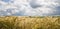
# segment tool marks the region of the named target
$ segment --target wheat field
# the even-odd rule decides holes
[[[60,16],[0,16],[0,29],[60,29]]]

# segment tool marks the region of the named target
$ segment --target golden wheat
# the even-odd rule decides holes
[[[60,16],[3,16],[5,17],[0,17],[0,29],[60,29]]]

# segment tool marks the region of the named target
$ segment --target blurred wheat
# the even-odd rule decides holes
[[[0,17],[0,29],[60,29],[60,16],[2,16],[4,17]]]

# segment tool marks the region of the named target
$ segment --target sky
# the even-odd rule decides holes
[[[0,16],[5,16],[9,15],[14,16],[47,16],[60,15],[60,0],[0,0]]]

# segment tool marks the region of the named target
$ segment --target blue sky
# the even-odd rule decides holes
[[[0,0],[4,2],[9,2],[11,0]]]
[[[55,15],[60,15],[60,0],[0,0],[0,15],[4,16],[5,15],[9,15],[22,16],[48,16],[46,15],[50,16]],[[12,2],[13,2],[13,3],[12,4]]]

